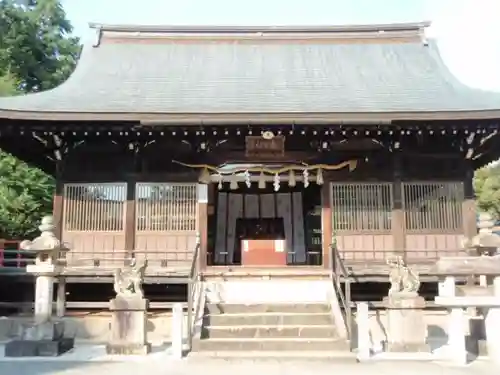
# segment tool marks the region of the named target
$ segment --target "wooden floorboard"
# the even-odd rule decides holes
[[[284,277],[301,277],[299,278],[310,277],[320,278],[329,277],[330,271],[321,266],[314,267],[310,266],[269,267],[256,267],[234,266],[210,266],[202,273],[204,277],[233,277],[237,278],[244,277],[273,277],[277,278]]]

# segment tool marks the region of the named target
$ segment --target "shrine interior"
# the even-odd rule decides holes
[[[237,189],[231,190],[230,183],[226,183],[215,193],[214,209],[208,218],[210,263],[214,265],[241,265],[242,240],[249,239],[283,240],[285,245],[284,250],[287,254],[286,265],[322,265],[321,195],[321,187],[313,182],[306,189],[302,183],[292,187],[285,182],[277,191],[270,182],[260,187],[254,184],[249,187],[243,184],[239,184]]]

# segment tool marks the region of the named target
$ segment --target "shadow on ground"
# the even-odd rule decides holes
[[[55,375],[60,373],[64,373],[69,370],[75,370],[73,373],[77,374],[81,372],[82,374],[87,373],[92,373],[95,371],[89,370],[89,366],[95,365],[97,363],[85,362],[81,361],[77,362],[57,362],[52,360],[50,361],[18,361],[0,362],[0,374],[5,375]]]

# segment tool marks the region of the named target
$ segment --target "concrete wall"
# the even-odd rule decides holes
[[[426,310],[424,314],[424,321],[427,327],[427,341],[431,347],[431,349],[436,349],[446,344],[448,336],[448,312],[444,310],[437,311],[433,310]],[[370,335],[374,349],[380,348],[380,343],[387,340],[387,315],[385,311],[381,310],[379,311],[370,311]],[[466,335],[470,334],[470,321],[472,320],[470,316],[465,315],[463,323],[465,328]]]
[[[204,283],[205,290],[207,298],[207,302],[214,303],[228,303],[241,304],[264,303],[328,303],[331,295],[332,285],[330,280],[237,280],[233,281],[208,281]]]
[[[108,341],[109,327],[111,321],[111,317],[109,313],[100,313],[98,314],[89,314],[72,317],[65,317],[65,335],[69,337],[73,337],[82,342],[86,341],[103,343]],[[148,327],[148,340],[153,343],[161,343],[170,341],[170,337],[172,316],[171,313],[158,313],[154,314],[149,314]],[[17,336],[20,331],[21,325],[29,323],[32,319],[27,317],[0,317],[0,341],[7,341]],[[187,324],[184,324],[185,329]]]

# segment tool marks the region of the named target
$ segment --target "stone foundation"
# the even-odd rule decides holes
[[[5,357],[49,357],[58,356],[65,353],[74,347],[74,339],[70,338],[62,338],[54,340],[15,340],[8,342],[5,346]]]
[[[38,324],[26,324],[21,326],[18,335],[19,339],[16,339],[6,344],[5,349],[5,357],[32,357],[39,356],[43,357],[50,356],[58,356],[70,350],[74,347],[74,338],[64,338],[64,323],[60,321],[51,321]]]

